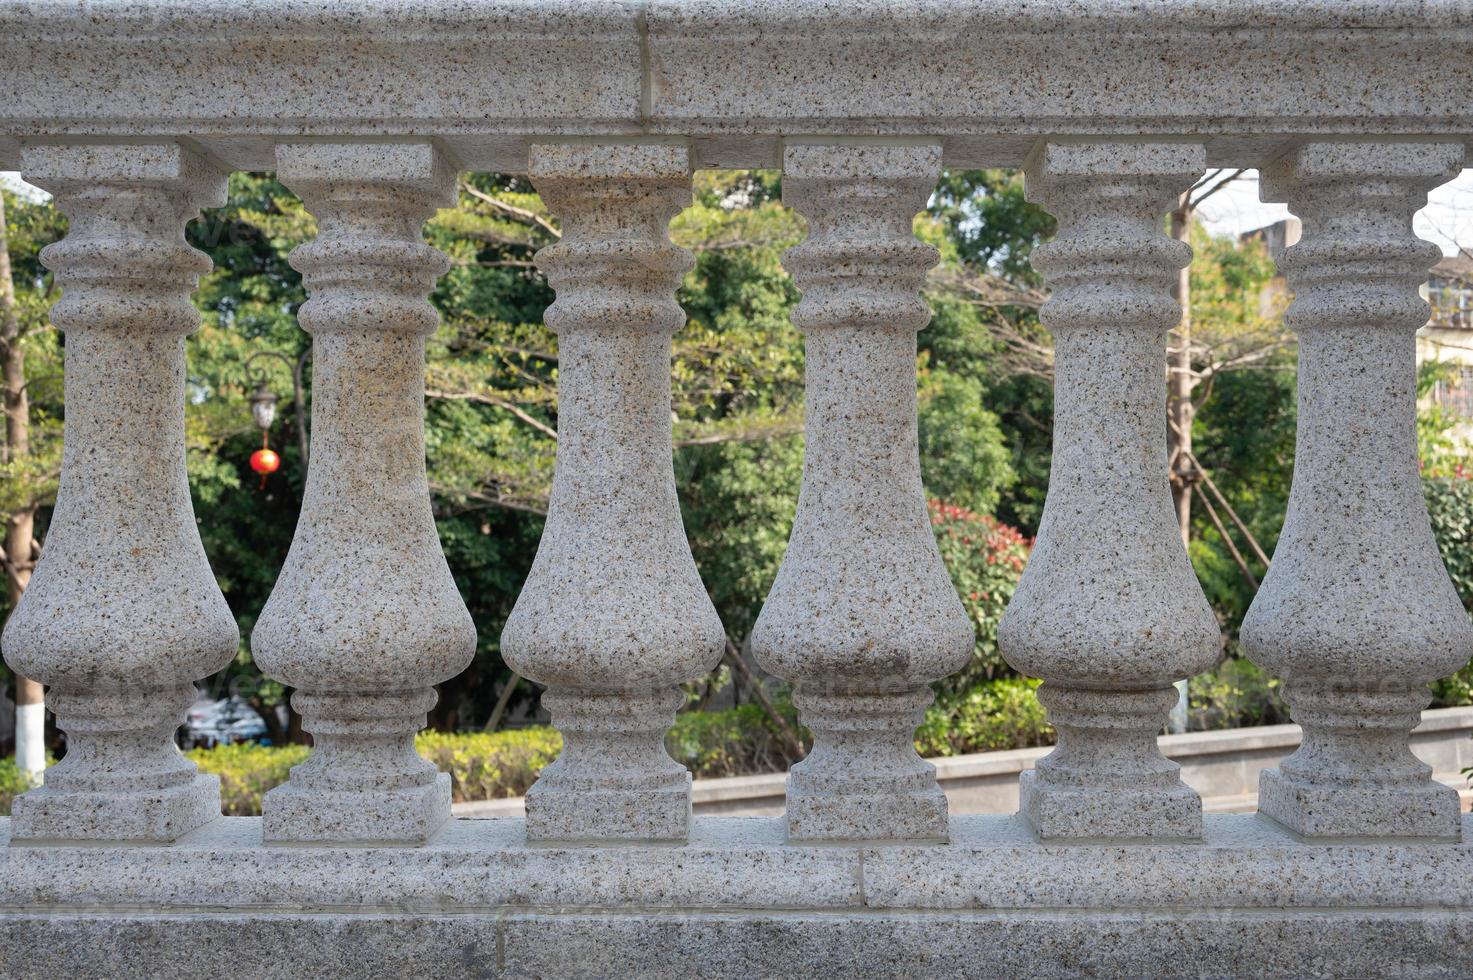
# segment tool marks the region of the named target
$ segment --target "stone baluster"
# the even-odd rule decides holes
[[[1058,746],[1020,781],[1020,810],[1041,838],[1184,839],[1202,835],[1201,799],[1179,779],[1179,767],[1162,756],[1155,740],[1178,696],[1172,682],[1212,667],[1220,652],[1220,631],[1182,546],[1168,489],[1164,365],[1166,332],[1180,317],[1170,291],[1177,271],[1190,260],[1190,249],[1164,235],[1162,214],[1206,168],[1201,145],[1110,142],[1042,144],[1026,164],[1028,194],[1058,218],[1058,237],[1034,252],[1035,265],[1048,279],[1053,293],[1040,314],[1055,340],[1054,442],[1049,487],[1036,545],[998,633],[1005,659],[1022,673],[1044,679],[1039,695],[1059,736]]]
[[[1427,321],[1428,307],[1417,294],[1440,250],[1413,234],[1412,219],[1432,188],[1459,174],[1462,147],[1443,143],[1347,143],[1311,143],[1264,169],[1263,199],[1287,201],[1303,222],[1303,238],[1280,259],[1295,297],[1285,317],[1299,337],[1299,406],[1296,460],[1286,519],[1271,566],[1241,628],[1242,646],[1257,663],[1282,677],[1284,696],[1304,733],[1300,749],[1260,777],[1259,811],[1306,837],[1383,836],[1458,838],[1460,833],[1458,793],[1430,779],[1431,769],[1411,754],[1407,737],[1431,698],[1426,683],[1461,668],[1473,654],[1473,628],[1443,565],[1429,525],[1417,459],[1415,331]]]
[[[933,696],[928,684],[966,665],[974,632],[938,553],[921,485],[917,436],[916,335],[931,319],[921,288],[938,252],[913,236],[912,223],[941,175],[938,145],[789,145],[784,156],[784,200],[807,219],[810,237],[783,258],[804,296],[792,316],[806,343],[806,451],[798,508],[786,555],[752,634],[752,649],[763,667],[793,683],[803,721],[814,734],[813,752],[789,772],[787,795],[787,834],[794,840],[947,839],[949,810],[932,766],[915,753],[913,734]]]
[[[225,175],[177,144],[28,145],[21,156],[26,179],[52,193],[70,222],[69,234],[41,254],[63,291],[50,317],[65,334],[65,441],[60,488],[43,556],[4,633],[5,659],[14,670],[48,684],[47,700],[67,738],[66,758],[46,774],[44,786],[14,801],[13,839],[171,841],[219,816],[219,783],[183,757],[172,740],[196,694],[192,682],[224,667],[237,652],[239,631],[209,568],[193,514],[184,461],[185,336],[199,325],[189,294],[212,263],[185,243],[184,228],[200,207],[224,202]]]
[[[535,839],[582,840],[613,839],[684,840],[689,832],[691,776],[666,753],[662,739],[683,699],[677,684],[711,671],[719,660],[726,638],[698,574],[682,527],[671,460],[671,337],[686,319],[673,294],[692,257],[668,241],[667,222],[691,201],[689,150],[677,145],[536,145],[531,154],[531,178],[547,205],[563,221],[563,238],[536,257],[558,295],[545,320],[560,339],[557,461],[547,520],[534,565],[501,637],[504,657],[520,673],[549,687],[542,700],[564,737],[563,752],[526,794],[527,835]]]
[[[319,223],[318,236],[290,255],[311,296],[298,315],[314,342],[312,460],[296,534],[285,565],[251,638],[254,654],[264,673],[296,688],[292,701],[314,739],[313,753],[262,802],[267,841],[425,841],[450,817],[450,779],[416,752],[413,739],[437,698],[432,685],[455,676],[473,657],[477,633],[440,549],[426,479],[423,431],[424,341],[439,321],[427,297],[449,262],[421,239],[421,225],[438,207],[454,204],[455,171],[431,143],[403,142],[380,144],[288,144],[278,147],[278,176],[305,201]]]

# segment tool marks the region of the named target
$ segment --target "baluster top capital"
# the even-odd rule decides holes
[[[226,199],[227,173],[202,155],[176,142],[169,141],[153,143],[35,143],[23,145],[21,152],[21,169],[26,181],[56,195],[69,195],[108,185],[127,185],[171,191],[183,191],[188,209],[223,206]]]
[[[1055,197],[1055,188],[1079,187],[1079,195],[1094,195],[1100,185],[1131,179],[1141,182],[1160,182],[1168,193],[1179,193],[1188,184],[1207,170],[1206,152],[1203,144],[1194,142],[1143,142],[1123,141],[1040,141],[1024,162],[1028,201],[1036,203]]]
[[[1434,142],[1337,141],[1309,143],[1289,151],[1263,168],[1260,183],[1260,198],[1266,202],[1279,202],[1294,196],[1298,188],[1309,185],[1357,180],[1406,182],[1424,191],[1456,177],[1462,168],[1464,149],[1460,143]]]
[[[418,191],[428,196],[427,205],[442,207],[454,206],[456,166],[433,142],[422,140],[365,143],[297,142],[279,144],[276,148],[278,178],[285,184],[305,196],[333,195],[335,188],[365,185],[387,189]]]

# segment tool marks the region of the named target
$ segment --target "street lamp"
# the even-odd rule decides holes
[[[269,388],[263,378],[259,383],[249,399],[250,408],[256,425],[264,432],[269,430],[275,418],[277,397]]]
[[[300,452],[302,462],[304,481],[308,464],[309,436],[303,385],[303,377],[306,361],[311,354],[310,346],[295,361],[279,351],[261,350],[251,355],[244,364],[248,379],[255,383],[255,389],[248,399],[253,420],[262,433],[262,448],[254,452],[250,458],[250,467],[261,476],[263,488],[267,476],[280,467],[280,457],[269,447],[269,430],[275,419],[278,398],[268,385],[265,370],[252,364],[259,358],[274,358],[286,365],[291,373]]]

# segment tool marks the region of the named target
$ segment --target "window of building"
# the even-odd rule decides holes
[[[1433,399],[1435,403],[1452,413],[1465,418],[1473,418],[1473,366],[1461,366],[1452,379],[1437,382],[1433,392]]]
[[[1432,322],[1441,327],[1460,329],[1473,328],[1473,285],[1462,279],[1451,279],[1440,277],[1431,277],[1428,283],[1428,297],[1432,310]]]

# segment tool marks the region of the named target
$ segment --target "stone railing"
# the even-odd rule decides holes
[[[1407,749],[1429,682],[1468,662],[1473,630],[1439,562],[1422,501],[1415,454],[1413,334],[1427,315],[1416,288],[1438,253],[1410,230],[1428,191],[1458,173],[1473,119],[1473,9],[1461,0],[1055,0],[1023,5],[1000,0],[300,1],[0,2],[0,164],[55,195],[71,232],[42,256],[64,290],[52,319],[66,333],[67,449],[46,554],[3,636],[6,662],[43,683],[70,748],[42,788],[17,799],[0,859],[0,971],[6,975],[547,976],[1473,975],[1473,847],[1463,843],[1458,801]],[[684,539],[671,475],[668,354],[684,318],[673,291],[690,258],[665,235],[698,167],[782,167],[785,199],[809,221],[810,238],[786,259],[804,298],[793,318],[807,339],[807,463],[789,552],[752,638],[761,663],[792,683],[815,749],[789,776],[786,818],[690,818],[690,778],[661,749],[680,683],[712,667],[723,636]],[[1000,633],[1005,656],[1041,688],[1061,744],[1023,780],[1017,817],[955,817],[909,739],[934,681],[961,665],[972,640],[928,530],[917,461],[914,346],[929,317],[919,289],[935,256],[909,229],[943,167],[1019,166],[1060,232],[1037,256],[1053,294],[1042,315],[1058,343],[1053,476],[1038,543]],[[475,633],[436,542],[422,460],[422,339],[437,323],[427,297],[446,260],[421,242],[420,227],[468,168],[527,173],[564,227],[539,260],[558,296],[546,319],[560,337],[559,459],[543,545],[502,641],[509,662],[541,684],[567,748],[528,795],[526,820],[450,820],[447,780],[412,750],[435,686],[468,663]],[[1301,352],[1298,460],[1285,532],[1241,636],[1251,656],[1283,678],[1304,746],[1263,777],[1258,815],[1209,815],[1155,742],[1179,679],[1214,663],[1219,633],[1176,534],[1166,483],[1163,346],[1185,248],[1164,235],[1163,213],[1213,166],[1261,167],[1264,193],[1304,219],[1304,240],[1285,255]],[[189,293],[209,263],[184,243],[184,226],[236,170],[270,170],[303,197],[321,232],[292,256],[311,296],[300,315],[315,344],[313,463],[293,550],[250,642],[262,670],[292,686],[316,749],[253,818],[219,818],[217,785],[180,757],[171,739],[195,683],[232,657],[238,637],[196,533],[183,465],[184,336],[197,325]]]

